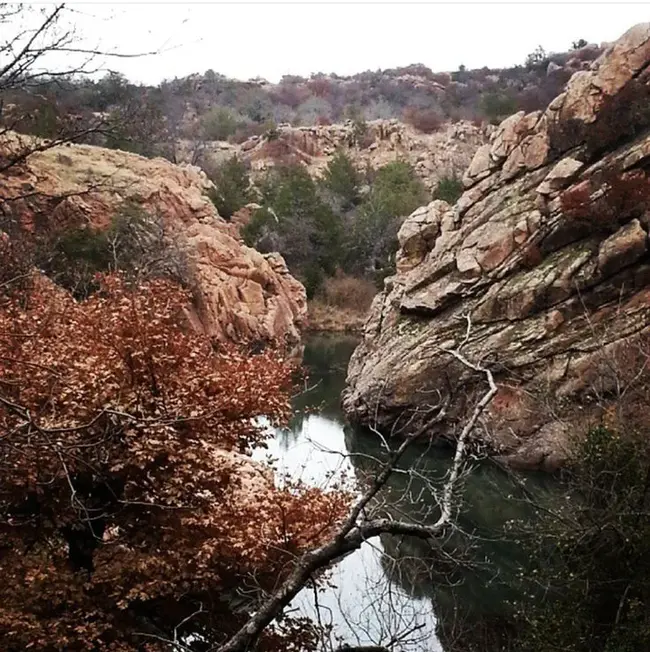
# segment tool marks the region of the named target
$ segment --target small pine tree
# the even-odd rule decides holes
[[[357,204],[359,199],[359,190],[360,180],[358,172],[351,160],[342,150],[339,150],[329,162],[325,170],[322,182],[324,187],[326,188],[341,200],[343,209],[345,210]]]

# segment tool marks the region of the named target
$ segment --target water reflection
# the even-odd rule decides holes
[[[471,639],[472,625],[482,630],[500,619],[504,602],[514,596],[512,578],[525,562],[515,544],[504,541],[502,528],[509,519],[526,517],[530,512],[515,486],[502,471],[489,464],[479,464],[464,477],[463,508],[457,520],[457,526],[442,542],[384,535],[345,558],[331,570],[331,584],[316,596],[311,588],[304,590],[291,605],[325,624],[331,624],[337,637],[352,645],[393,644],[395,649],[409,651],[450,649],[460,626],[466,642]],[[277,459],[278,472],[322,487],[345,478],[358,481],[373,473],[383,454],[375,434],[356,431],[346,425],[339,406],[347,362],[357,342],[353,339],[319,337],[308,341],[303,362],[310,372],[309,388],[294,400],[297,413],[288,430],[276,432],[267,452]],[[404,457],[399,468],[373,507],[378,513],[416,522],[431,523],[438,517],[437,496],[449,465],[449,451],[413,446]],[[538,495],[553,487],[546,478],[529,476],[527,481]]]

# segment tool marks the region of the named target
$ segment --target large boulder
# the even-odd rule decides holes
[[[160,216],[169,234],[187,253],[191,262],[197,311],[192,317],[193,324],[219,341],[243,343],[260,342],[273,343],[291,348],[300,342],[300,327],[306,315],[306,294],[303,286],[291,276],[281,256],[277,254],[262,254],[244,244],[238,234],[238,227],[222,219],[207,194],[215,188],[198,167],[175,165],[161,158],[149,159],[130,153],[85,145],[66,145],[31,154],[24,164],[15,166],[0,177],[0,197],[11,200],[5,206],[30,229],[38,219],[49,221],[51,226],[87,224],[98,228],[107,227],[124,202],[134,202],[149,214]],[[0,144],[0,151],[22,146],[17,135],[8,134]]]
[[[642,419],[649,415],[640,392],[622,390],[640,379],[648,365],[650,333],[650,258],[648,240],[650,181],[644,169],[650,167],[650,25],[638,25],[612,44],[589,70],[576,73],[546,111],[510,116],[495,132],[488,146],[481,147],[464,178],[465,192],[443,224],[438,211],[421,208],[402,226],[397,275],[387,280],[385,289],[374,301],[362,341],[350,363],[343,407],[353,421],[396,433],[416,429],[451,439],[484,387],[484,380],[447,352],[461,345],[465,357],[491,367],[500,389],[475,437],[477,442],[517,466],[554,468],[566,459],[568,439],[611,411],[612,405]],[[435,405],[446,398],[451,399],[445,420],[434,424]]]

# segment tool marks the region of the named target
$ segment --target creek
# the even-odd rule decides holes
[[[293,615],[302,614],[332,628],[330,645],[382,645],[407,652],[448,652],[454,639],[463,636],[466,641],[480,637],[487,627],[496,626],[508,600],[515,597],[512,579],[526,567],[526,559],[513,541],[504,537],[508,522],[535,518],[525,495],[534,495],[537,500],[552,497],[558,481],[543,474],[510,475],[489,461],[472,461],[462,483],[462,506],[452,533],[434,546],[423,540],[385,535],[366,544],[343,559],[329,571],[327,584],[316,594],[311,586],[304,589],[291,604]],[[295,415],[288,429],[275,431],[267,450],[256,453],[260,460],[271,454],[278,474],[326,488],[336,482],[353,485],[377,468],[384,454],[378,435],[350,427],[339,406],[348,360],[357,342],[353,337],[313,336],[306,341],[303,363],[309,374],[306,389],[294,399]],[[435,494],[441,487],[453,453],[449,448],[415,446],[408,450],[373,508],[386,515],[422,523],[433,522],[439,514]]]

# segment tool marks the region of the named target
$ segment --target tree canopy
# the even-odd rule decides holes
[[[345,495],[294,486],[275,488],[271,477],[241,453],[263,443],[268,431],[254,419],[263,415],[271,424],[283,424],[288,417],[292,366],[271,351],[253,356],[215,345],[187,327],[188,295],[170,280],[154,279],[129,285],[119,274],[100,277],[100,290],[80,302],[42,276],[31,278],[28,292],[10,293],[3,284],[0,306],[0,543],[4,581],[0,590],[0,637],[6,650],[96,649],[121,651],[167,649],[161,641],[192,635],[217,644],[246,619],[246,610],[233,613],[233,597],[244,576],[253,578],[260,592],[278,582],[289,559],[327,534],[346,506]],[[300,641],[304,631],[285,642]],[[6,254],[11,242],[3,238]],[[268,645],[276,634],[269,630]]]

